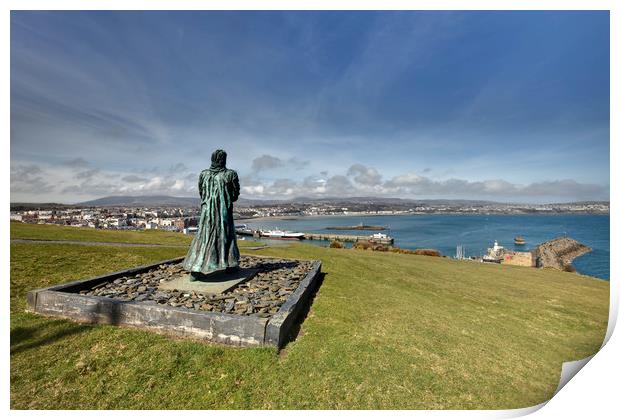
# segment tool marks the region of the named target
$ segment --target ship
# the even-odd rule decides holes
[[[246,224],[235,225],[235,231],[237,235],[252,236],[254,235],[254,230],[250,229]]]
[[[394,240],[393,238],[383,233],[376,233],[374,234],[369,236],[368,239],[369,242],[377,243],[382,244],[393,244]]]
[[[260,236],[272,239],[295,240],[299,240],[304,238],[304,233],[300,232],[285,231],[277,229],[270,230],[260,231]]]
[[[525,240],[522,236],[518,236],[514,238],[514,241],[515,245],[525,245],[526,241]]]

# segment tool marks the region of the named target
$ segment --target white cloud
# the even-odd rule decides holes
[[[306,160],[302,160],[298,158],[294,157],[287,159],[282,159],[278,157],[266,154],[260,156],[253,159],[251,167],[252,172],[256,173],[286,167],[298,170],[302,169],[308,166],[310,162]]]
[[[74,168],[82,168],[89,167],[90,163],[84,159],[82,158],[76,158],[68,160],[67,160],[63,162],[63,165]]]
[[[251,167],[253,172],[258,172],[278,168],[284,166],[284,162],[279,158],[269,155],[265,154],[261,156],[254,159]]]
[[[41,164],[36,164],[25,162],[12,162],[11,169],[11,200],[39,202],[45,201],[78,202],[109,195],[147,195],[156,194],[182,196],[191,196],[197,193],[197,183],[194,179],[189,180],[191,173],[173,171],[173,169],[188,169],[176,165],[160,174],[146,174],[106,171],[82,164],[68,164],[64,163],[59,165]]]
[[[143,183],[148,181],[148,178],[143,177],[131,174],[132,175],[127,175],[123,177],[122,176],[122,181],[132,183]]]
[[[359,164],[353,164],[349,169],[346,176],[353,176],[354,181],[358,184],[369,186],[374,186],[380,184],[382,177],[380,173],[374,168],[369,168],[363,165]]]

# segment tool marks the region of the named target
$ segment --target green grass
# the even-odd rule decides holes
[[[562,362],[587,357],[599,349],[606,331],[610,283],[571,273],[447,260],[443,258],[318,247],[301,244],[263,249],[255,253],[285,257],[322,259],[325,278],[299,336],[279,354],[271,348],[235,348],[171,338],[137,330],[105,326],[88,326],[24,313],[27,290],[181,255],[179,248],[131,248],[45,244],[11,244],[11,407],[15,409],[36,408],[162,409],[169,408],[332,408],[493,409],[532,406],[550,398],[557,386]]]
[[[11,222],[10,227],[10,233],[11,239],[56,240],[93,242],[109,242],[143,244],[176,245],[189,245],[191,241],[192,237],[178,232],[169,232],[161,230],[123,231],[107,230],[66,226],[29,224],[18,222]],[[264,245],[262,243],[249,240],[238,241],[239,247],[251,247]]]

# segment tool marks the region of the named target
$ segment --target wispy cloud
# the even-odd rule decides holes
[[[563,196],[604,196],[609,180],[609,19],[604,12],[363,12],[83,12],[15,12],[11,14],[11,125],[12,199],[38,199],[65,201],[111,193],[156,193],[193,194],[198,173],[209,165],[210,153],[217,148],[228,150],[228,163],[246,180],[244,193],[261,196],[363,193],[374,194],[458,194],[458,185],[473,198],[501,193],[538,199],[555,192]],[[19,172],[25,167],[40,169],[46,175]],[[487,180],[506,179],[504,184]]]
[[[252,160],[251,170],[256,173],[281,168],[286,168],[299,170],[307,167],[311,162],[294,157],[287,159],[283,159],[270,155],[264,154]]]

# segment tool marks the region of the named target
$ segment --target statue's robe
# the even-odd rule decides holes
[[[235,171],[224,168],[215,169],[211,168],[201,172],[199,179],[199,189],[201,200],[201,206],[199,226],[183,265],[186,270],[193,272],[206,274],[212,272],[239,266],[239,253],[233,220],[233,202],[237,200],[240,188],[238,176]]]

